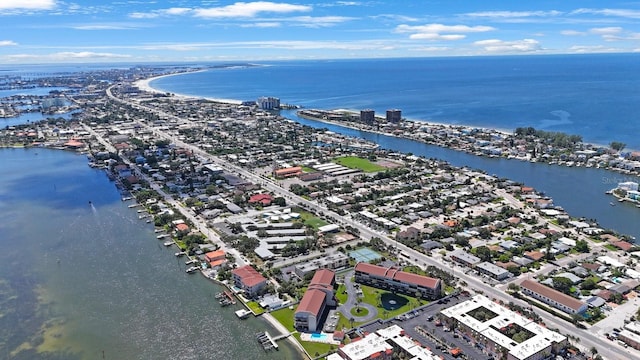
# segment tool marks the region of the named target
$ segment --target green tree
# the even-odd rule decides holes
[[[626,144],[621,142],[616,141],[612,141],[609,145],[611,149],[612,149],[619,152],[623,150],[626,146]]]
[[[572,283],[568,278],[562,277],[554,277],[553,280],[553,287],[557,290],[562,292],[566,294],[568,294],[573,284]]]

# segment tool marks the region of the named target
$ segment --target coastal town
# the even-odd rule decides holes
[[[595,219],[576,218],[532,187],[474,169],[454,167],[445,161],[389,151],[367,141],[298,124],[279,115],[279,98],[267,97],[235,103],[158,93],[148,86],[152,77],[202,69],[143,68],[20,82],[8,78],[3,86],[66,87],[42,96],[29,95],[0,99],[1,116],[9,118],[24,112],[43,111],[46,120],[1,128],[0,143],[3,147],[45,147],[85,153],[90,166],[101,169],[122,191],[122,199],[143,223],[153,224],[157,239],[185,262],[185,274],[200,274],[223,287],[212,307],[233,308],[239,319],[256,315],[271,323],[277,332],[256,334],[257,344],[267,351],[278,350],[278,341],[292,341],[304,358],[337,360],[342,359],[626,359],[640,356],[640,316],[637,294],[640,288],[640,251],[632,237],[600,226]],[[384,118],[367,109],[360,111],[299,109],[299,116],[419,141],[478,155],[569,166],[603,168],[631,176],[640,172],[640,152],[624,152],[625,144],[613,142],[607,147],[583,143],[581,137],[519,128],[511,134],[496,130],[407,121],[398,109],[390,109]],[[613,202],[639,202],[638,182],[623,181],[610,191]],[[54,116],[73,112],[69,120]]]

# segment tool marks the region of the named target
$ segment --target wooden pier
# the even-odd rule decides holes
[[[255,335],[258,341],[263,347],[265,351],[271,350],[272,349],[279,350],[278,345],[276,342],[267,331],[259,333]]]

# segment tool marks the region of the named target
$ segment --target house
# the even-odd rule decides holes
[[[417,228],[413,227],[409,227],[405,230],[401,231],[397,233],[396,238],[397,240],[401,242],[410,241],[415,241],[419,239],[421,235],[419,230]]]
[[[539,251],[528,251],[523,253],[524,257],[529,259],[533,261],[538,261],[544,258],[545,254]]]
[[[327,269],[321,269],[315,273],[307,289],[294,314],[294,326],[298,331],[315,332],[322,328],[320,324],[326,309],[329,307],[338,305],[334,294],[335,282],[335,273]]]
[[[247,203],[254,205],[257,204],[260,204],[264,206],[268,206],[272,203],[273,199],[273,197],[269,194],[258,194],[251,196]]]
[[[251,266],[247,264],[246,266],[240,267],[232,271],[232,278],[235,286],[243,291],[247,297],[252,298],[256,296],[267,284],[267,279]]]
[[[563,311],[569,314],[580,314],[587,310],[587,304],[584,302],[532,280],[526,279],[520,284],[521,290],[523,293]]]
[[[224,250],[220,249],[221,250],[212,251],[205,254],[205,261],[208,263],[211,268],[215,268],[222,265],[222,264],[226,263],[226,254]]]
[[[359,283],[378,288],[402,293],[411,296],[418,294],[424,299],[437,299],[441,297],[442,293],[442,281],[438,279],[420,275],[402,271],[394,267],[385,267],[361,262],[355,265],[355,281]]]

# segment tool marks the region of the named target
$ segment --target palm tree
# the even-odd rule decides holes
[[[598,352],[597,348],[594,346],[590,348],[590,353],[591,351],[592,356],[596,356],[594,355],[598,353]]]

